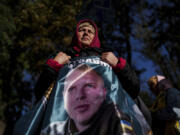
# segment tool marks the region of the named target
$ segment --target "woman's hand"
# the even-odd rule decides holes
[[[111,52],[104,52],[106,53],[102,53],[101,59],[105,62],[106,62],[110,65],[112,66],[116,66],[118,62],[118,58]]]
[[[58,62],[58,63],[63,65],[67,63],[68,63],[71,58],[71,56],[69,56],[65,53],[64,52],[60,52],[55,56],[54,60]]]

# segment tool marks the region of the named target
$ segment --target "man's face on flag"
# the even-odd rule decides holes
[[[76,69],[66,78],[64,91],[63,95],[64,95],[65,108],[67,112],[71,119],[73,119],[75,123],[77,122],[83,124],[87,123],[93,115],[97,112],[105,98],[106,94],[106,90],[104,87],[104,83],[102,78],[95,72],[91,70],[82,70]]]

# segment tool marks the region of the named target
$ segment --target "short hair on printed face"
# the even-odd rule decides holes
[[[86,64],[82,64],[78,66],[74,69],[69,72],[66,76],[64,85],[66,85],[66,81],[71,74],[75,71],[77,71],[75,70],[83,71],[85,72],[76,78],[80,77],[79,78],[82,76],[83,76],[88,73],[90,72],[94,72],[97,76],[100,76],[98,77],[102,80],[102,84],[104,85],[101,86],[105,87],[104,84],[104,81],[101,75],[94,70],[92,70],[94,69]]]
[[[88,70],[89,71],[93,70],[91,67],[86,64],[82,64],[78,66],[74,69],[69,72],[66,76],[67,79],[68,77],[69,76],[76,70],[84,71]]]

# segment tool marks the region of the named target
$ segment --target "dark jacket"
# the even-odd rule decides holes
[[[64,48],[63,47],[60,51],[65,53],[70,56],[71,56],[71,58],[82,56],[83,57],[92,56],[96,56],[99,55],[100,57],[103,52],[107,52],[107,50],[103,49],[100,48],[100,42],[98,36],[98,31],[97,27],[93,21],[89,20],[81,20],[77,25],[76,31],[74,36],[73,37],[70,47]],[[118,58],[118,63],[116,67],[113,67],[113,68],[119,79],[123,87],[132,98],[134,99],[137,97],[140,90],[139,80],[135,73],[129,66],[125,59],[121,58]],[[38,101],[42,96],[51,83],[55,80],[58,74],[58,73],[57,69],[56,71],[49,63],[44,66],[44,69],[41,74],[34,89],[35,93],[35,96],[37,100]],[[79,24],[83,23],[81,22],[88,22],[92,24],[95,28],[95,36],[92,42],[89,46],[88,48],[83,48],[81,44],[78,40],[78,36],[77,32],[79,28]]]

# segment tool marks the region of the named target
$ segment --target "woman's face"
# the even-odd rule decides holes
[[[81,42],[82,46],[90,46],[90,45],[92,42],[95,36],[95,30],[92,25],[88,26],[84,26],[79,28],[78,33],[78,40]]]

